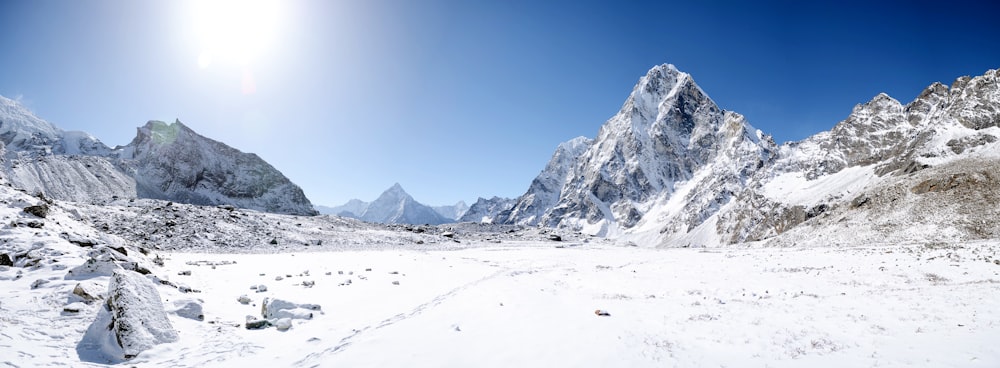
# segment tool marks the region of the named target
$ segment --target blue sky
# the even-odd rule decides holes
[[[342,0],[336,1],[224,2],[214,8],[188,1],[39,1],[4,1],[0,7],[0,94],[21,100],[39,116],[67,130],[85,130],[111,146],[127,144],[146,120],[180,120],[198,132],[264,158],[301,186],[315,204],[337,205],[353,198],[371,200],[396,181],[422,203],[443,204],[497,195],[511,197],[522,194],[549,158],[557,144],[580,135],[594,137],[602,123],[618,111],[636,81],[653,65],[670,62],[689,74],[722,108],[739,112],[778,141],[797,140],[829,128],[847,116],[853,107],[884,91],[906,104],[931,82],[951,83],[957,76],[978,74],[1000,67],[998,6],[988,1],[815,2],[527,1]]]

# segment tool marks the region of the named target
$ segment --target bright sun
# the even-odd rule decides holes
[[[201,49],[198,59],[198,65],[202,68],[207,68],[215,63],[233,64],[245,67],[261,54],[272,41],[275,36],[280,4],[278,0],[207,0],[194,2],[194,26],[197,33]]]

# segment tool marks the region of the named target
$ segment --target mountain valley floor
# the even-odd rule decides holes
[[[63,278],[66,266],[22,270],[17,267],[0,267],[0,323],[0,362],[7,366],[102,366],[108,363],[139,367],[266,366],[317,367],[509,367],[710,366],[827,367],[860,366],[992,367],[1000,365],[1000,260],[1000,241],[798,248],[646,249],[601,242],[508,241],[448,250],[414,250],[399,247],[376,250],[333,250],[268,254],[164,252],[155,273],[183,288],[158,288],[179,341],[155,346],[128,361],[103,360],[85,334],[102,304],[84,305],[78,314],[62,311],[76,281]],[[275,327],[251,330],[244,327],[249,315],[260,319],[264,298],[319,305],[309,318],[294,318],[284,332]],[[181,317],[173,302],[195,299],[203,306],[204,321]],[[37,278],[51,281],[34,285]]]

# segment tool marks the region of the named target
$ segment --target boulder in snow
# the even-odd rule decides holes
[[[261,319],[262,320],[254,319],[246,321],[245,328],[249,330],[263,329],[271,325],[269,321]]]
[[[291,318],[279,318],[274,324],[277,330],[282,331],[286,331],[292,327],[292,322]]]
[[[275,299],[265,298],[262,304],[261,313],[263,318],[271,320],[284,318],[305,319],[309,319],[313,318],[314,312],[321,311],[321,306],[314,304],[299,304],[280,299]]]
[[[163,307],[160,296],[153,283],[147,278],[136,272],[124,270],[115,270],[109,283],[108,298],[106,305],[106,311],[111,315],[111,322],[108,328],[121,350],[121,357],[125,359],[133,358],[142,352],[158,344],[174,342],[178,340],[178,335],[171,324]]]
[[[172,312],[178,316],[199,321],[204,321],[205,317],[203,311],[203,301],[200,299],[182,299],[173,301],[174,309]]]
[[[41,218],[45,218],[49,211],[49,206],[44,202],[38,205],[29,206],[24,208],[24,212],[28,213]]]

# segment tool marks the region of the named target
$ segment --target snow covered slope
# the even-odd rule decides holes
[[[116,198],[158,198],[197,204],[227,204],[265,211],[298,214],[314,214],[311,204],[299,188],[275,169],[255,155],[244,153],[195,133],[179,122],[170,125],[154,121],[138,129],[137,137],[127,146],[111,149],[92,136],[82,132],[66,132],[37,117],[16,101],[0,96],[0,158],[4,175],[13,185],[31,192],[41,192],[53,198],[83,202],[103,203]]]

